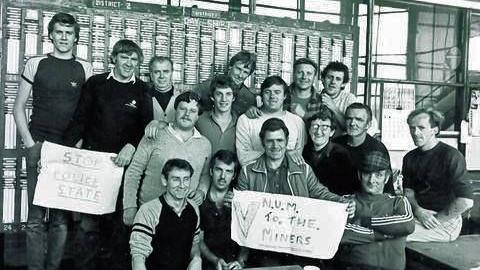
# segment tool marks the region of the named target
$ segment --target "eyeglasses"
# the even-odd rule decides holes
[[[316,131],[316,130],[321,129],[323,131],[325,131],[329,129],[330,127],[331,129],[331,125],[322,125],[314,124],[313,126],[312,124],[310,128]]]

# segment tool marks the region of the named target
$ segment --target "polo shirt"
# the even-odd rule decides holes
[[[212,146],[212,153],[216,153],[217,151],[222,149],[231,151],[236,153],[235,142],[236,125],[238,117],[235,113],[232,113],[232,118],[225,131],[222,131],[220,126],[213,118],[213,111],[209,111],[202,114],[199,118],[196,124],[196,127],[200,133],[206,137],[210,142]]]

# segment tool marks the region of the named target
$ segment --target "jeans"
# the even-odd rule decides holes
[[[114,213],[98,216],[86,214],[81,214],[81,220],[75,235],[75,241],[78,247],[74,259],[76,268],[80,270],[110,269],[119,270],[130,269],[131,265],[128,242],[129,238],[130,230],[127,226],[123,225],[121,210]]]
[[[37,169],[41,151],[42,143],[37,143],[28,149],[27,159],[28,195],[29,204],[27,226],[26,232],[27,256],[27,265],[29,270],[54,270],[59,269],[63,254],[67,236],[67,212],[62,210],[54,209],[49,209],[39,206],[33,205],[33,200],[38,174]]]

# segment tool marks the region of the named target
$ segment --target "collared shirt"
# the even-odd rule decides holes
[[[266,166],[267,170],[267,186],[265,192],[270,193],[276,194],[293,195],[287,179],[288,175],[288,162],[286,158],[284,158],[280,166],[276,169],[272,169]]]
[[[302,119],[307,119],[312,116],[319,111],[320,107],[322,104],[321,93],[319,92],[312,86],[311,89],[311,95],[308,102],[307,103],[305,108],[302,108],[305,110],[305,114]],[[295,85],[293,82],[290,86],[290,93],[295,96],[294,92],[295,90]],[[289,111],[293,112],[292,108],[291,107]]]
[[[238,117],[235,113],[232,112],[232,118],[224,132],[220,126],[213,118],[213,110],[208,112],[204,112],[199,118],[196,124],[196,127],[200,133],[206,137],[210,142],[212,146],[212,153],[216,153],[217,151],[222,149],[227,150],[234,152],[236,151],[235,143],[236,133],[236,125]]]
[[[136,79],[135,74],[132,74],[131,78],[129,80],[125,81],[121,80],[115,76],[114,69],[111,69],[111,70],[107,77],[107,80],[111,78],[112,78],[119,82],[124,83],[131,82],[135,83],[136,81]]]
[[[197,138],[201,138],[203,137],[201,133],[194,127],[193,130],[193,135],[186,140],[174,129],[173,124],[174,123],[169,123],[167,127],[166,127],[169,132],[179,140],[183,142],[187,142],[192,139]]]

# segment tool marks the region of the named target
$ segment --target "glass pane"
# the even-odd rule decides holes
[[[198,8],[205,9],[215,10],[224,11],[228,11],[228,1],[222,0],[225,1],[225,4],[213,3],[196,0],[181,0],[180,3],[181,6],[190,7],[194,6],[195,4]]]
[[[335,13],[340,14],[341,5],[340,1],[330,0],[305,0],[305,10],[307,11],[311,11],[329,13]],[[291,1],[294,2],[296,1]]]
[[[287,0],[257,0],[256,3],[258,9],[258,5],[265,5],[277,7],[282,7],[286,8],[297,9],[297,1]]]
[[[461,81],[461,77],[457,77],[457,69],[461,61],[462,54],[460,48],[459,39],[459,25],[461,21],[458,10],[453,8],[436,7],[419,10],[417,13],[415,45],[416,46],[414,70],[414,80],[442,82],[457,82]]]
[[[469,67],[470,81],[476,83],[480,83],[480,49],[479,51],[480,45],[480,14],[472,15],[471,22],[470,30],[469,53]]]
[[[320,22],[325,21],[329,21],[330,23],[339,24],[340,22],[340,15],[327,14],[323,14],[306,12],[305,15],[305,20],[310,21],[318,21]]]
[[[416,108],[422,108],[433,107],[438,110],[444,114],[445,120],[442,126],[441,130],[454,130],[455,113],[456,95],[456,88],[452,87],[443,86],[439,86],[417,85],[415,91],[416,103]]]
[[[285,10],[273,8],[269,8],[261,7],[257,6],[256,9],[255,13],[258,15],[272,16],[279,17],[287,17],[295,19],[297,18],[297,12],[295,11]]]

